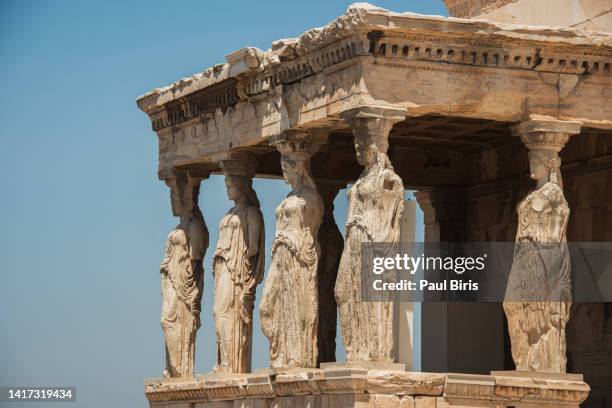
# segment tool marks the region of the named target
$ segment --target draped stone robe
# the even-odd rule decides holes
[[[247,373],[251,368],[252,319],[256,288],[263,278],[264,253],[264,229],[262,212],[255,206],[249,205],[240,208],[234,207],[221,219],[219,238],[214,257],[215,294],[214,303],[214,313],[217,336],[217,363],[212,371],[219,372]],[[249,247],[249,228],[257,228],[253,223],[259,224],[260,235],[258,241],[258,253],[249,259],[247,254]]]
[[[565,328],[568,321],[571,303],[570,259],[565,234],[569,216],[569,208],[563,194],[562,188],[555,182],[549,182],[532,192],[517,206],[518,226],[513,263],[505,296],[504,309],[507,316],[513,356],[517,370],[547,372],[566,372],[566,351]]]
[[[193,217],[170,232],[167,239],[165,257],[160,266],[161,278],[162,304],[161,324],[164,334],[166,349],[166,369],[163,376],[185,378],[192,377],[194,372],[195,350],[195,337],[200,324],[201,301],[203,289],[203,273],[202,258],[208,244],[208,232],[202,219]],[[198,259],[192,259],[192,254],[197,254]]]
[[[323,206],[321,199],[315,191],[310,191],[301,196],[292,193],[276,208],[276,233],[272,248],[272,259],[270,269],[264,285],[260,310],[262,330],[270,342],[270,366],[275,367],[315,367],[317,362],[318,293],[317,282],[317,270],[319,247],[316,238],[321,221]]]
[[[343,340],[349,361],[369,361],[392,362],[394,358],[393,341],[393,302],[361,302],[362,242],[399,242],[400,232],[400,221],[403,208],[404,190],[402,180],[397,176],[385,155],[379,153],[378,159],[369,172],[364,172],[348,192],[349,206],[344,250],[341,258],[335,290],[336,299],[338,304]]]

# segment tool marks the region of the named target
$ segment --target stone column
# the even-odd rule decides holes
[[[555,120],[531,120],[513,127],[513,134],[518,135],[529,150],[530,177],[536,181],[536,187],[517,206],[518,223],[513,263],[509,278],[504,304],[504,310],[507,317],[513,357],[517,370],[559,373],[566,373],[566,342],[565,329],[570,316],[571,298],[571,262],[566,243],[566,231],[570,210],[564,195],[560,169],[561,161],[559,153],[568,141],[570,136],[580,132],[581,123]]]
[[[198,198],[201,179],[208,177],[208,173],[194,172],[174,172],[163,178],[171,190],[172,213],[181,220],[176,228],[170,232],[167,239],[165,256],[160,266],[162,293],[162,309],[161,324],[164,334],[166,349],[166,368],[163,374],[165,378],[192,378],[194,373],[195,347],[196,332],[200,326],[201,301],[203,288],[203,259],[209,242],[208,231],[201,212],[198,207]]]
[[[271,141],[281,153],[281,163],[285,181],[293,187],[291,192],[276,209],[276,231],[272,246],[272,260],[264,285],[261,303],[259,307],[263,334],[270,340],[270,363],[273,368],[317,367],[318,303],[318,287],[317,272],[320,250],[318,234],[323,214],[323,203],[311,174],[310,158],[318,148],[312,137],[302,132],[292,130],[284,133]]]
[[[403,209],[404,191],[402,180],[395,172],[387,155],[389,132],[394,124],[405,119],[405,109],[391,106],[359,106],[343,112],[342,116],[354,133],[357,161],[365,168],[359,178],[348,192],[349,205],[344,248],[340,264],[335,290],[335,294],[339,309],[343,341],[349,362],[372,362],[391,363],[396,361],[396,352],[394,348],[395,330],[392,302],[367,302],[361,300],[362,243],[373,242],[400,243],[400,223]]]
[[[435,188],[437,189],[419,191],[415,193],[415,197],[424,215],[425,232],[424,236],[425,242],[441,242],[464,241],[466,238],[466,229],[464,224],[465,216],[465,206],[463,200],[463,190],[459,188]]]
[[[333,212],[334,208],[334,201],[340,189],[346,187],[346,182],[322,180],[316,181],[318,191],[322,198],[324,207],[323,219],[318,235],[321,252],[319,259],[318,272],[319,315],[318,336],[318,364],[336,361],[336,346],[337,306],[334,294],[334,288],[337,276],[340,259],[344,245],[343,237],[335,221]]]
[[[415,344],[415,332],[420,336],[420,330],[419,317],[415,320],[415,312],[420,313],[420,308],[415,310],[415,302],[397,302],[396,307],[398,331],[396,334],[396,346],[398,362],[405,365],[407,371],[418,371],[417,366],[420,370],[420,355],[418,362],[413,361],[414,348]],[[405,200],[404,205],[404,209],[401,222],[401,235],[400,240],[403,244],[416,242],[416,202],[412,200]]]
[[[252,180],[258,164],[250,154],[225,154],[217,160],[224,173],[228,198],[234,201],[234,205],[221,220],[219,226],[219,238],[213,260],[213,272],[215,280],[213,313],[217,338],[217,362],[213,368],[213,372],[226,373],[246,373],[251,371],[251,358],[253,311],[257,286],[263,280],[265,251],[264,244],[264,223],[258,198],[252,187]]]

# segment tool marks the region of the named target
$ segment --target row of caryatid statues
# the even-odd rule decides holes
[[[335,360],[336,312],[338,308],[348,361],[392,362],[394,358],[393,341],[393,308],[390,302],[360,302],[361,242],[395,242],[399,240],[404,191],[402,181],[395,173],[387,155],[389,132],[393,124],[406,118],[404,109],[367,107],[353,109],[342,114],[354,132],[358,161],[365,169],[349,191],[349,206],[345,244],[333,218],[333,199],[343,184],[315,182],[310,170],[310,158],[318,149],[318,140],[304,132],[290,130],[271,140],[281,154],[281,166],[285,180],[293,189],[276,209],[276,231],[272,246],[272,259],[266,278],[259,307],[261,327],[270,344],[270,366],[278,368],[315,367],[322,362]],[[228,197],[235,203],[219,224],[219,237],[213,260],[213,271],[215,282],[213,312],[217,337],[217,363],[212,371],[241,373],[250,372],[253,313],[256,289],[264,275],[264,226],[258,198],[251,184],[257,165],[246,156],[228,155],[218,161],[224,173]],[[180,223],[168,236],[165,258],[161,264],[163,305],[161,321],[166,343],[166,377],[189,377],[193,376],[195,334],[198,328],[203,284],[202,260],[208,246],[208,232],[197,203],[200,177],[166,178],[170,187],[174,214],[180,217]]]
[[[276,231],[272,246],[272,259],[266,278],[259,307],[261,327],[270,344],[270,365],[276,368],[315,367],[322,362],[335,360],[336,307],[339,312],[343,341],[349,361],[390,363],[394,361],[393,305],[389,302],[361,302],[361,244],[365,242],[399,242],[404,193],[403,181],[394,171],[387,154],[389,133],[393,125],[405,118],[404,110],[388,107],[360,107],[344,112],[343,116],[353,131],[357,160],[365,169],[348,192],[349,204],[344,246],[339,231],[333,220],[333,199],[341,186],[316,183],[311,174],[310,157],[318,150],[317,140],[304,132],[288,131],[271,140],[281,154],[282,173],[292,190],[276,209]],[[218,161],[224,173],[228,197],[235,203],[219,223],[219,238],[213,259],[214,289],[214,316],[217,339],[217,361],[213,372],[250,373],[253,312],[257,285],[262,282],[264,274],[264,223],[257,196],[251,185],[257,164],[246,156],[227,156]],[[192,377],[194,370],[195,335],[200,323],[199,318],[203,284],[202,261],[208,245],[208,231],[197,205],[200,177],[166,178],[171,190],[173,213],[180,217],[180,223],[168,236],[165,258],[161,265],[163,306],[161,321],[166,343],[166,377]],[[522,302],[518,294],[526,283],[545,278],[546,266],[539,263],[533,253],[518,251],[515,256],[508,292],[514,301],[503,304],[508,318],[514,360],[519,370],[565,372],[565,325],[568,319],[569,298],[553,303],[529,302],[529,293]],[[516,242],[564,242],[569,211],[561,187],[559,151],[580,125],[573,123],[565,127],[540,121],[540,127],[527,124],[520,135],[528,148],[532,177],[537,180],[537,188],[518,205],[519,225]]]

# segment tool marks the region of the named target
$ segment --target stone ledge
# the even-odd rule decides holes
[[[457,403],[468,400],[485,400],[502,406],[509,405],[526,404],[562,406],[576,406],[584,401],[588,396],[590,388],[586,383],[582,381],[582,376],[573,374],[564,375],[558,374],[519,372],[492,372],[490,376],[483,375],[447,374],[444,396],[446,400]]]
[[[356,368],[337,366],[327,366],[321,369],[262,370],[249,374],[206,374],[193,379],[154,379],[145,381],[145,394],[152,407],[178,407],[182,403],[195,403],[198,408],[204,408],[228,405],[234,407],[300,406],[307,401],[310,408],[338,406],[332,401],[342,401],[348,405],[366,403],[365,407],[379,407],[430,406],[451,407],[459,405],[467,407],[501,407],[509,405],[576,406],[587,398],[591,388],[576,375],[551,375],[534,373],[494,372],[489,375],[423,373],[394,370]],[[287,406],[287,401],[294,401]]]
[[[605,32],[592,32],[571,28],[535,26],[501,23],[493,21],[422,15],[408,12],[400,13],[372,6],[365,3],[358,3],[349,7],[346,12],[323,27],[308,30],[295,39],[280,40],[274,43],[270,49],[264,51],[251,47],[242,48],[227,55],[225,63],[216,65],[189,77],[183,78],[169,85],[154,89],[137,98],[137,104],[144,112],[154,112],[167,103],[173,101],[180,100],[190,94],[208,88],[219,88],[226,82],[236,81],[246,73],[255,74],[265,71],[277,70],[281,66],[290,66],[290,70],[295,70],[294,63],[300,56],[323,51],[329,54],[325,47],[370,30],[389,30],[391,35],[417,32],[421,35],[430,36],[434,33],[442,33],[446,36],[454,36],[469,37],[471,41],[477,41],[485,34],[494,36],[496,41],[500,41],[515,45],[520,42],[537,46],[544,44],[553,44],[558,48],[561,44],[591,47],[593,51],[609,53],[609,48],[612,43],[612,34]]]

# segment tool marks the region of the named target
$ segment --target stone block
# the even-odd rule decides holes
[[[371,399],[372,403],[372,408],[400,408],[400,399],[397,395],[375,394]]]
[[[347,407],[355,407],[355,394],[329,394],[327,395],[320,395],[318,400],[319,404],[316,408],[324,408]]]
[[[194,408],[234,408],[234,401],[207,401],[209,402],[197,403],[194,406]]]
[[[319,381],[319,387],[322,393],[353,392],[359,393],[365,391],[367,373],[367,369],[353,368],[345,368],[330,366],[323,368],[325,381]],[[323,366],[326,364],[320,364]]]
[[[348,361],[343,361],[341,362],[333,362],[321,363],[321,369],[353,369],[376,370],[389,370],[404,371],[406,368],[405,364],[401,363],[372,362]]]
[[[415,401],[414,397],[410,396],[402,396],[400,402],[400,408],[414,408],[415,406]]]
[[[437,397],[425,396],[419,396],[415,397],[415,408],[437,408]]]
[[[296,407],[305,408],[318,408],[316,404],[316,395],[298,395],[296,396],[284,396],[275,398],[271,403],[270,408],[298,408]]]
[[[257,398],[246,398],[248,399],[234,401],[234,408],[270,408],[271,399]]]
[[[369,393],[380,393],[404,395],[416,394],[425,395],[441,395],[444,389],[445,379],[445,375],[436,373],[417,373],[401,371],[377,370],[368,371],[366,388]]]

